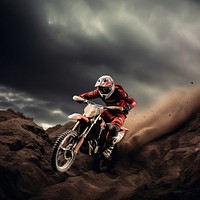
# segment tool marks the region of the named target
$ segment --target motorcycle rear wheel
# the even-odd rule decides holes
[[[109,169],[111,165],[111,161],[107,160],[106,158],[102,156],[99,160],[98,165],[98,169],[100,172],[104,172],[108,170]]]
[[[51,155],[51,166],[54,171],[62,172],[62,173],[67,171],[70,168],[74,161],[76,157],[76,155],[73,150],[74,150],[74,148],[77,143],[78,139],[76,131],[68,130],[67,131],[63,133],[59,136],[54,144]]]
[[[112,168],[113,167],[114,167],[118,160],[118,145],[115,145],[115,146],[111,155],[112,158],[113,159],[109,160],[106,158],[101,154],[97,157],[96,156],[95,163],[94,167],[95,171],[100,172],[105,172]]]

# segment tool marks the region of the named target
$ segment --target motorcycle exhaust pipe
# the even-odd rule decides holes
[[[84,141],[84,140],[85,139],[83,135],[82,137],[76,146],[74,150],[74,153],[77,154]]]

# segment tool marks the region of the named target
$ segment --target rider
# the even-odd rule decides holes
[[[97,81],[95,85],[96,89],[92,91],[86,93],[80,94],[81,97],[87,99],[94,99],[99,97],[103,100],[107,107],[108,106],[118,106],[123,107],[123,112],[119,112],[111,110],[107,110],[102,114],[102,118],[106,121],[104,122],[110,123],[109,130],[109,136],[107,140],[106,148],[103,153],[104,157],[105,157],[110,160],[111,158],[111,154],[115,144],[114,139],[114,138],[118,133],[126,118],[129,111],[137,105],[137,102],[125,92],[121,85],[117,84],[113,81],[112,77],[107,75],[105,75],[100,77]]]

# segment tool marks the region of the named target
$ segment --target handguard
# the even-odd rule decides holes
[[[73,100],[79,103],[86,103],[87,101],[87,100],[79,96],[75,95],[73,96]]]

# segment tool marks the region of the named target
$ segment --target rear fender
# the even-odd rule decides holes
[[[114,143],[118,143],[122,140],[125,135],[125,132],[129,130],[129,129],[126,128],[122,126],[120,129],[120,130],[117,135],[118,136],[114,136]]]
[[[87,122],[89,122],[89,119],[81,114],[77,113],[74,113],[70,115],[69,114],[68,118],[71,119],[79,120],[82,119],[86,121]]]

